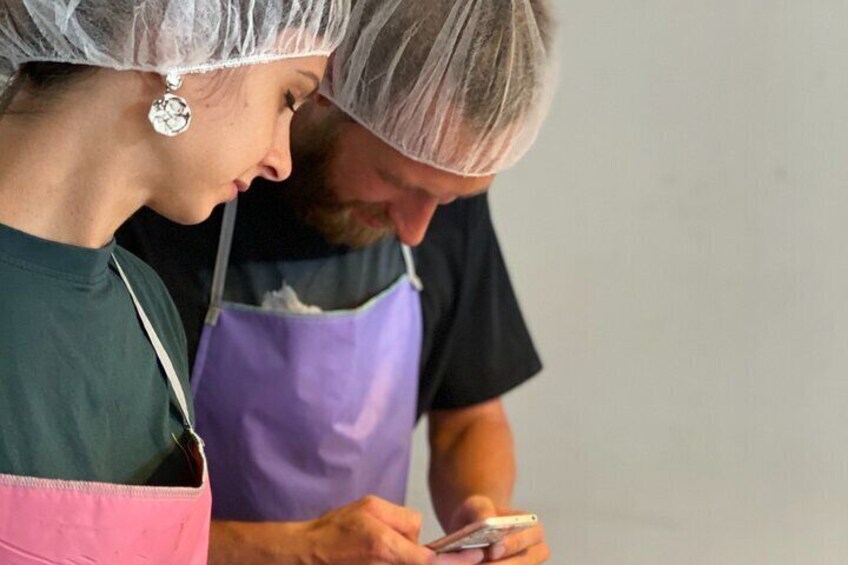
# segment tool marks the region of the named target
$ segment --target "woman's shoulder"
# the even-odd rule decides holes
[[[123,271],[140,300],[142,295],[157,302],[166,304],[172,300],[163,281],[153,268],[131,252],[119,245],[115,247],[113,255]]]
[[[169,354],[183,383],[187,386],[189,370],[187,348],[185,331],[177,309],[163,281],[153,268],[124,248],[116,246],[114,252],[115,258],[123,270],[142,306]]]
[[[114,252],[115,258],[125,274],[133,290],[161,339],[172,346],[167,348],[172,352],[179,350],[180,357],[185,356],[185,334],[179,314],[170,294],[161,278],[152,267],[124,248],[116,246]]]

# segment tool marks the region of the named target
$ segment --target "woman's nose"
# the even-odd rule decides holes
[[[290,148],[290,120],[286,117],[281,117],[278,121],[275,130],[271,146],[260,164],[260,175],[265,179],[276,182],[280,182],[286,179],[290,176],[292,169],[292,162]]]

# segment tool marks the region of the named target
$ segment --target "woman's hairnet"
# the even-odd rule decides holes
[[[410,158],[462,176],[484,176],[497,173],[517,162],[534,142],[550,104],[555,83],[555,64],[552,52],[554,25],[550,5],[544,0],[353,0],[352,18],[345,38],[334,55],[320,92],[367,129]]]
[[[203,72],[293,57],[330,54],[342,38],[349,14],[349,0],[16,0],[0,3],[0,76],[13,73],[26,62],[51,62],[77,64],[124,70],[150,71],[162,74]]]

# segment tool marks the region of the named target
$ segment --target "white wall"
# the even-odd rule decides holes
[[[841,565],[848,563],[848,132],[848,0],[555,0],[562,24],[562,80],[554,111],[535,149],[518,167],[501,177],[493,193],[496,222],[526,315],[547,365],[542,377],[508,397],[520,448],[521,474],[515,504],[539,513],[547,524],[557,563],[588,565],[622,564]],[[426,454],[419,433],[410,504],[429,509],[424,483]],[[431,519],[426,536],[439,533]]]

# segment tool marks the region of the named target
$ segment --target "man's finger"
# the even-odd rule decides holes
[[[436,563],[438,565],[476,565],[483,562],[485,557],[483,551],[478,549],[460,552],[439,554],[438,553]]]
[[[422,525],[422,518],[421,514],[413,510],[393,504],[387,501],[374,497],[367,497],[361,501],[365,511],[370,515],[408,540],[414,543],[418,544]]]
[[[539,565],[547,562],[551,556],[550,548],[545,543],[541,543],[527,549],[517,554],[503,560],[494,562],[500,565]]]
[[[435,565],[438,563],[436,554],[432,551],[422,546],[411,544],[404,538],[404,543],[410,546],[397,546],[393,548],[394,554],[388,562],[394,565]]]
[[[470,497],[464,501],[463,506],[466,511],[474,513],[480,518],[493,517],[498,515],[498,511],[493,501],[488,497],[480,495],[476,495]]]
[[[465,500],[457,509],[454,513],[451,521],[451,525],[454,530],[458,530],[467,525],[483,519],[498,516],[497,508],[492,500],[485,496],[475,495]]]
[[[493,545],[486,549],[486,560],[490,562],[498,561],[503,558],[506,554],[506,547],[503,541],[501,541]]]
[[[509,536],[502,541],[503,551],[500,557],[496,558],[502,560],[519,554],[528,549],[538,545],[543,544],[545,535],[543,526],[539,524],[531,528]]]
[[[379,542],[379,549],[373,556],[379,562],[394,565],[434,565],[438,563],[436,553],[428,548],[410,541],[396,531],[390,530],[384,526]]]

